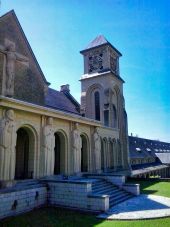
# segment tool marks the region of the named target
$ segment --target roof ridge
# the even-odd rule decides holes
[[[12,10],[11,10],[4,14],[0,16],[0,20],[2,17],[8,16],[8,14],[12,14],[10,13],[15,14],[15,12],[13,8]]]

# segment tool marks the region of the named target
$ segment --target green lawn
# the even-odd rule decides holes
[[[97,219],[95,215],[88,214],[82,213],[75,211],[68,210],[56,208],[42,208],[44,209],[39,209],[17,217],[9,218],[3,221],[1,221],[0,226],[8,227],[27,227],[31,226],[44,227],[51,227],[55,226],[60,227],[60,226],[65,227],[90,227],[94,226],[101,227],[109,227],[113,226],[118,227],[153,227],[170,227],[170,218],[164,218],[151,220],[133,221],[108,221],[101,219]],[[162,182],[154,181],[150,182],[146,181],[140,181],[141,187],[141,192],[147,194],[155,194],[170,197],[170,182]]]
[[[170,197],[170,182],[165,182],[156,180],[154,181],[138,181],[139,184],[140,182],[141,193],[146,194],[152,194],[159,195],[167,197]]]

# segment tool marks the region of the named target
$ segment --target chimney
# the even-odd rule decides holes
[[[71,93],[70,92],[69,86],[71,85],[67,84],[65,85],[61,85],[60,90],[60,92],[66,93],[65,92]]]

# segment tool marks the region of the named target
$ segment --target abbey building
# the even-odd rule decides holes
[[[13,180],[33,178],[37,178],[45,176],[62,174],[67,176],[87,172],[95,172],[99,173],[106,172],[112,172],[120,170],[129,170],[127,135],[127,118],[125,108],[123,93],[123,84],[124,82],[119,73],[119,58],[122,54],[108,42],[103,36],[99,36],[90,43],[81,53],[84,59],[84,73],[81,77],[81,104],[78,103],[70,93],[68,84],[61,86],[61,90],[57,91],[49,88],[49,84],[43,74],[34,55],[14,12],[12,11],[0,18],[0,117],[0,180]]]
[[[0,189],[0,200],[4,193],[8,193],[8,201],[3,199],[4,203],[0,204],[0,218],[27,211],[38,206],[47,204],[63,205],[91,210],[106,210],[111,206],[132,196],[127,189],[123,191],[124,175],[130,174],[131,169],[129,163],[127,120],[123,90],[123,82],[119,70],[119,58],[123,55],[101,35],[97,37],[84,49],[80,52],[84,59],[84,73],[81,77],[81,101],[80,105],[70,93],[68,84],[62,85],[60,91],[49,88],[50,83],[46,79],[40,67],[16,16],[14,10],[10,12],[0,17]],[[113,194],[109,196],[103,195],[97,196],[93,185],[106,187]],[[122,189],[112,186],[113,182],[121,184]],[[115,197],[114,190],[119,191],[119,197]],[[107,176],[111,183],[104,181]],[[18,191],[23,192],[19,197]],[[94,178],[89,180],[88,176]],[[136,189],[135,193],[140,190]]]

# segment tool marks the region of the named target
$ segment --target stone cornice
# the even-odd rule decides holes
[[[23,101],[17,100],[15,99],[2,96],[0,96],[0,106],[8,108],[11,108],[16,110],[20,110],[35,114],[47,116],[55,118],[63,119],[64,120],[76,122],[88,125],[92,125],[96,127],[100,127],[102,126],[101,123],[92,119],[87,118],[74,114],[67,113],[59,110],[57,110],[50,108],[33,104]]]

